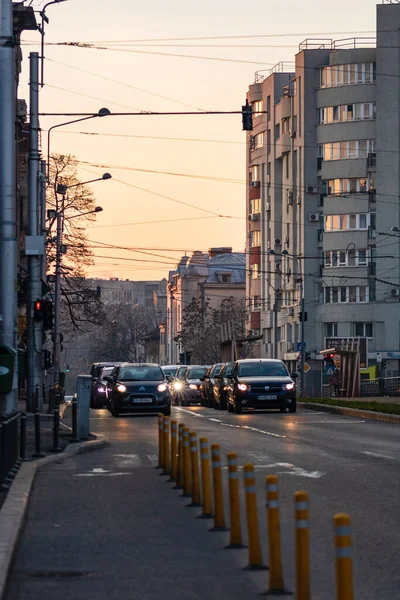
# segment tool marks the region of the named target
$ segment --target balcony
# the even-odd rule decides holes
[[[261,262],[261,247],[259,246],[255,246],[250,249],[250,265],[256,264],[260,264]]]
[[[249,199],[252,200],[256,200],[261,198],[261,192],[260,181],[254,181],[250,183],[249,194]]]
[[[250,328],[253,330],[260,330],[261,326],[261,312],[259,311],[254,311],[250,313]]]
[[[367,157],[367,168],[370,169],[376,169],[376,153],[369,153]]]

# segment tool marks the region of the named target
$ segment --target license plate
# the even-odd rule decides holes
[[[150,398],[143,398],[137,397],[139,398],[133,398],[133,402],[136,403],[152,403],[152,399]]]
[[[276,400],[277,398],[277,396],[275,395],[263,395],[258,397],[259,400]]]

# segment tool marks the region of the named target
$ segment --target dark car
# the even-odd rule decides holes
[[[228,383],[229,377],[231,377],[233,373],[234,362],[226,362],[223,366],[218,375],[213,376],[215,381],[213,390],[214,394],[214,408],[218,410],[227,410],[227,401]]]
[[[99,408],[103,408],[107,405],[108,391],[108,383],[106,378],[110,377],[115,365],[111,366],[103,367],[98,371],[97,377],[92,381],[92,392],[90,404],[90,407],[94,409]]]
[[[203,378],[201,378],[200,391],[200,403],[202,406],[206,406],[206,399],[208,391],[208,387],[210,375],[210,373],[212,366],[205,371]]]
[[[167,416],[171,415],[171,400],[168,382],[161,368],[158,364],[148,363],[138,364],[124,363],[115,369],[111,383],[111,392],[109,400],[111,413],[114,417],[118,417],[120,413],[133,413],[137,412],[142,413],[154,412],[161,413]]]
[[[285,365],[281,360],[271,359],[244,359],[236,361],[233,371],[228,383],[228,411],[240,414],[243,409],[279,409],[283,412],[287,409],[292,413],[296,412],[296,389],[293,379],[297,377],[297,372],[290,375]]]
[[[185,375],[184,386],[181,394],[179,398],[179,403],[183,406],[188,406],[192,403],[200,403],[201,399],[200,392],[200,387],[206,371],[209,367],[206,365],[191,365],[187,367]]]
[[[94,409],[95,399],[95,392],[98,387],[98,382],[99,376],[104,368],[108,367],[112,368],[116,366],[117,362],[98,362],[92,364],[90,372],[92,379],[90,406]]]
[[[170,385],[171,398],[174,405],[179,405],[180,401],[182,398],[183,391],[185,383],[185,374],[188,367],[187,365],[181,365],[177,367],[175,375]]]
[[[204,393],[205,406],[212,408],[214,408],[214,387],[216,379],[215,379],[219,374],[221,370],[225,363],[215,363],[209,371],[208,376],[204,383],[205,383],[204,390],[203,395]]]

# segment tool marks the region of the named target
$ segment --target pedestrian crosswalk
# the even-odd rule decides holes
[[[143,455],[135,454],[114,454],[113,457],[117,467],[120,469],[132,469],[140,467],[157,466],[158,462],[158,457],[154,454],[147,454]]]

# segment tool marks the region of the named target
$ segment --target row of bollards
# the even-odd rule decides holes
[[[161,475],[169,475],[171,481],[175,482],[174,489],[182,489],[182,496],[191,497],[190,506],[203,508],[199,518],[213,518],[213,525],[209,531],[227,531],[224,510],[221,450],[218,444],[211,444],[211,454],[207,437],[202,437],[197,441],[197,434],[184,425],[160,414],[158,418],[159,446],[158,463],[157,468],[162,469]],[[269,568],[263,563],[258,518],[255,471],[253,464],[245,464],[242,469],[243,474],[248,547],[248,569],[255,570],[269,569],[269,584],[267,594],[276,595],[291,594],[285,589],[281,549],[279,484],[277,475],[268,475],[265,479],[266,514],[268,541]],[[296,600],[311,600],[310,570],[309,511],[308,493],[304,491],[297,491],[294,495],[295,521],[295,554]],[[336,595],[337,600],[353,600],[352,553],[350,517],[345,513],[334,515],[335,539]],[[229,503],[229,532],[230,536],[228,548],[244,548],[242,534],[240,508],[239,466],[237,454],[230,451],[227,456]],[[199,453],[200,448],[200,469],[199,466]]]

